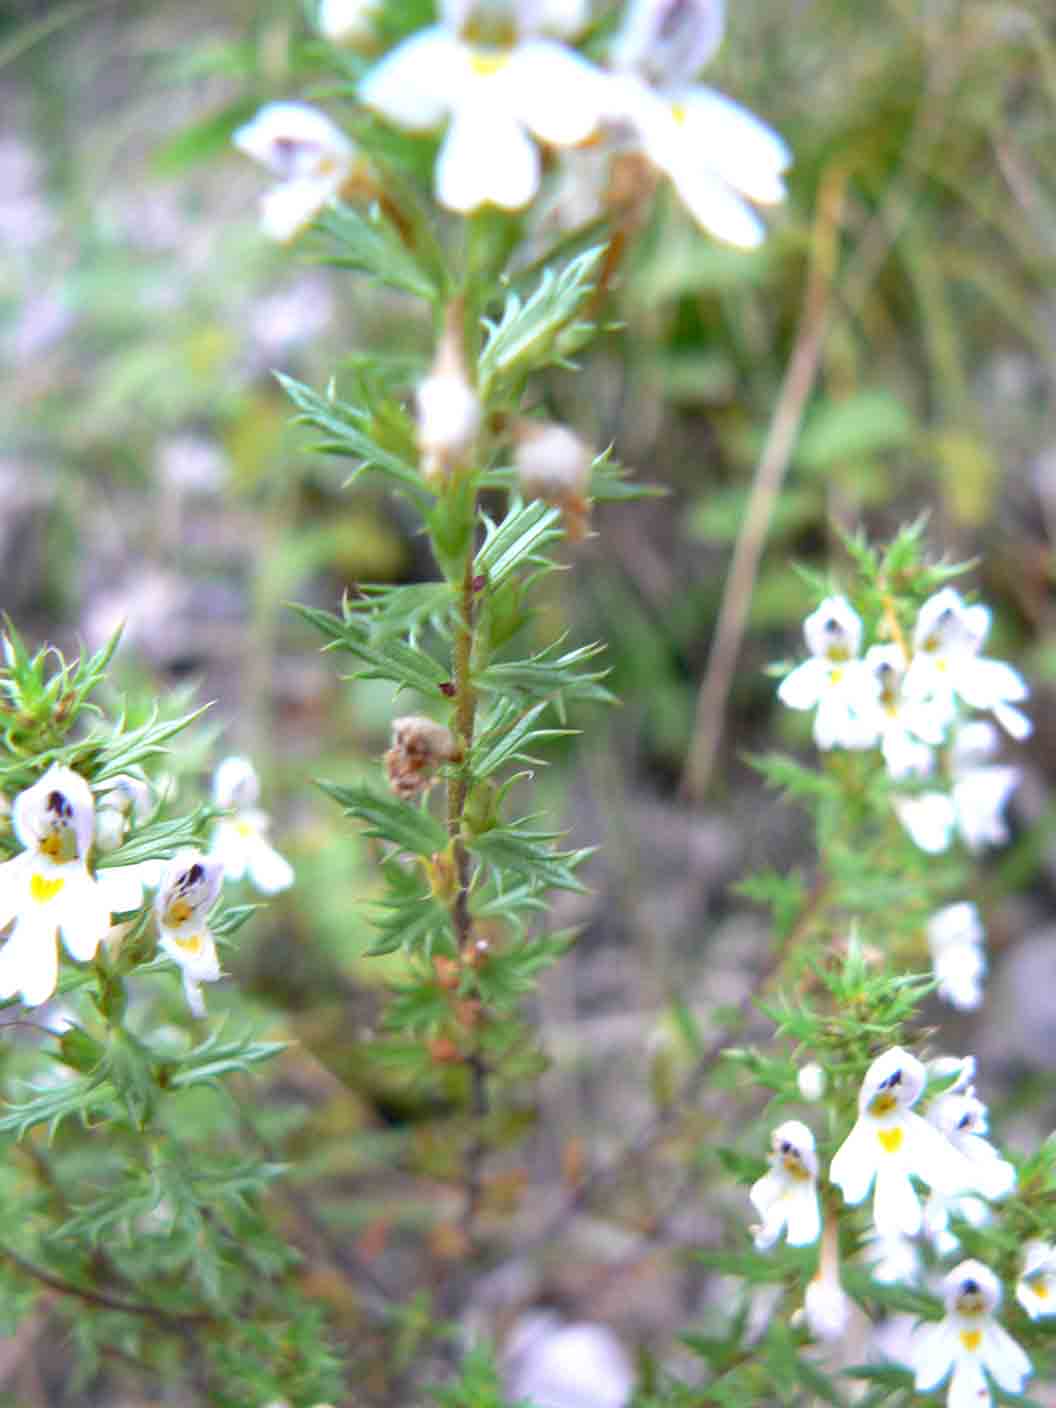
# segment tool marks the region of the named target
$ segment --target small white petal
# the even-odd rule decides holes
[[[6,927],[20,910],[24,904],[29,882],[29,872],[32,858],[30,852],[26,851],[0,865],[0,929]]]
[[[937,1387],[946,1377],[957,1358],[958,1343],[956,1330],[946,1319],[939,1323],[931,1323],[920,1326],[913,1336],[910,1352],[911,1365],[915,1371],[914,1386],[919,1392],[928,1392]]]
[[[573,51],[554,41],[536,40],[519,45],[514,52],[507,70],[499,76],[513,112],[542,141],[560,147],[577,145],[587,140],[599,126],[606,103],[601,76],[597,69]]]
[[[815,657],[811,657],[791,671],[782,681],[778,689],[778,698],[788,707],[799,710],[811,709],[815,707],[828,681],[829,670],[828,663]]]
[[[259,203],[261,227],[265,235],[279,243],[288,243],[304,230],[336,195],[336,185],[332,176],[317,178],[304,178],[280,183],[263,194]]]
[[[905,1169],[883,1158],[877,1163],[873,1215],[874,1224],[879,1235],[885,1237],[901,1235],[912,1237],[918,1234],[922,1225],[922,1212],[920,1202]]]
[[[9,998],[20,992],[25,1006],[38,1006],[47,1001],[55,991],[58,979],[58,953],[54,924],[37,916],[23,915],[16,922],[12,933],[0,951],[0,997]]]
[[[359,87],[361,100],[396,124],[414,130],[424,130],[436,126],[460,99],[472,78],[469,50],[444,26],[433,26],[421,31],[402,43],[366,76]]]
[[[707,165],[683,157],[676,162],[667,162],[665,168],[688,211],[702,228],[720,240],[742,249],[758,248],[766,238],[766,227],[746,202],[719,179]]]
[[[104,894],[91,876],[84,869],[77,875],[71,875],[63,891],[54,902],[54,918],[61,930],[65,948],[74,959],[84,962],[91,961],[95,956],[99,945],[111,926],[111,913]]]
[[[1031,1361],[1016,1341],[998,1323],[990,1323],[984,1332],[981,1354],[982,1361],[1000,1387],[1013,1394],[1021,1392],[1025,1381],[1032,1373]]]
[[[715,90],[703,86],[687,90],[679,100],[685,112],[685,123],[690,140],[706,142],[707,160],[716,174],[737,191],[757,202],[766,205],[780,203],[787,196],[781,173],[791,164],[791,152],[782,139],[751,112]]]
[[[947,1397],[947,1408],[990,1408],[992,1399],[981,1364],[976,1357],[962,1354],[956,1359]]]
[[[991,708],[994,716],[1014,741],[1023,741],[1033,733],[1033,724],[1030,718],[1023,712],[1005,703],[997,703]]]
[[[249,853],[248,862],[251,881],[261,893],[269,895],[276,894],[290,887],[294,880],[294,871],[288,861],[262,837],[257,839]]]
[[[347,165],[353,153],[353,147],[346,135],[324,113],[306,104],[291,102],[276,102],[265,105],[250,122],[237,130],[232,139],[235,146],[285,179],[310,177],[321,173],[321,169]]]
[[[120,913],[137,910],[143,902],[143,875],[138,865],[101,868],[96,875],[96,885],[109,914]]]
[[[896,799],[893,804],[899,820],[917,846],[926,853],[936,854],[946,850],[950,845],[956,820],[956,814],[952,799],[941,793],[928,793],[918,797]]]
[[[437,161],[435,176],[437,196],[442,205],[465,214],[489,203],[511,211],[527,205],[535,195],[539,181],[539,156],[534,143],[516,121],[500,111],[481,105],[463,105],[454,116]]]
[[[856,1205],[865,1199],[873,1182],[876,1168],[876,1158],[874,1150],[874,1131],[865,1120],[859,1118],[831,1161],[829,1180],[841,1189],[845,1202],[851,1205]]]

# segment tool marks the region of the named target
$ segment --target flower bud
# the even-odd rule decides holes
[[[827,1077],[823,1068],[816,1062],[809,1062],[800,1069],[797,1076],[797,1083],[802,1098],[807,1101],[814,1102],[821,1100],[825,1093],[827,1086]]]
[[[462,301],[456,299],[446,309],[444,329],[431,370],[416,391],[417,438],[423,476],[436,488],[441,488],[446,481],[469,457],[480,427],[481,409],[476,393],[469,380],[462,345]]]
[[[846,1333],[853,1307],[852,1302],[843,1289],[839,1277],[838,1225],[830,1212],[825,1217],[818,1271],[806,1289],[803,1311],[803,1318],[812,1336],[817,1340],[832,1341],[840,1339]]]
[[[368,45],[375,37],[373,22],[378,10],[378,0],[321,0],[318,12],[318,28],[321,35],[333,43],[350,45],[354,47]]]
[[[517,423],[513,430],[515,444],[514,457],[521,491],[527,499],[538,498],[562,509],[566,534],[572,542],[582,541],[589,525],[590,504],[587,498],[594,455],[590,447],[568,427],[524,420]]]
[[[454,759],[457,751],[453,736],[445,726],[423,716],[404,716],[392,722],[392,745],[385,755],[385,763],[391,788],[402,800],[411,800],[421,795],[431,784],[437,770],[443,763]]]

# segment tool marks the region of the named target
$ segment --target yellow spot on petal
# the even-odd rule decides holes
[[[178,948],[193,955],[197,955],[201,952],[204,940],[202,933],[196,933],[184,938],[174,938],[174,941]]]
[[[782,1166],[786,1174],[792,1179],[800,1181],[808,1181],[811,1176],[809,1171],[796,1154],[792,1153],[782,1157]]]
[[[972,1330],[962,1330],[959,1336],[961,1343],[965,1350],[972,1352],[976,1351],[980,1346],[982,1338],[982,1331],[978,1329]]]
[[[172,902],[166,911],[164,917],[164,923],[166,927],[176,927],[185,922],[190,918],[193,912],[193,907],[185,900],[179,899]]]
[[[61,877],[48,879],[38,874],[33,874],[30,881],[30,896],[33,901],[39,904],[48,904],[64,887],[65,881]]]
[[[877,1130],[877,1137],[884,1151],[892,1154],[897,1152],[903,1143],[903,1131],[901,1127],[896,1127],[889,1130]]]
[[[509,52],[500,50],[473,49],[470,56],[470,66],[475,75],[481,77],[490,77],[502,71],[509,62]]]
[[[890,1113],[897,1107],[898,1102],[896,1097],[888,1091],[883,1091],[874,1097],[868,1108],[870,1114],[877,1117],[881,1117]]]
[[[676,102],[671,104],[670,110],[673,120],[680,126],[684,124],[687,116],[687,110],[684,104]]]
[[[242,820],[235,823],[235,831],[244,839],[252,839],[256,834],[256,830],[250,822]]]
[[[1050,1290],[1048,1285],[1044,1279],[1030,1280],[1030,1287],[1034,1295],[1041,1300],[1046,1300],[1050,1294]]]
[[[835,668],[830,671],[830,682],[833,684],[837,684],[841,682],[844,676],[845,671],[841,668]]]

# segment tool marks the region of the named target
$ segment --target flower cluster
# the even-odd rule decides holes
[[[920,1283],[922,1261],[914,1238],[927,1236],[939,1258],[956,1253],[961,1245],[949,1226],[951,1213],[979,1228],[991,1218],[990,1204],[1008,1196],[1016,1184],[1016,1170],[988,1141],[987,1109],[975,1094],[975,1059],[942,1058],[927,1066],[898,1046],[883,1053],[868,1068],[859,1093],[857,1120],[832,1158],[827,1177],[850,1206],[864,1203],[871,1190],[873,1231],[863,1250],[876,1281]],[[807,1290],[800,1316],[816,1340],[836,1340],[844,1335],[854,1307],[840,1284],[838,1239],[832,1209],[822,1217],[818,1190],[819,1168],[814,1136],[806,1125],[790,1119],[773,1130],[768,1172],[751,1186],[749,1198],[764,1220],[752,1230],[756,1248],[766,1251],[783,1236],[792,1247],[821,1242],[818,1269]],[[936,1388],[950,1376],[949,1405],[990,1403],[986,1372],[1006,1391],[1019,1392],[1031,1366],[1025,1355],[992,1318],[1002,1296],[997,1278],[977,1262],[962,1262],[944,1280],[945,1320],[921,1328],[903,1353],[914,1370],[918,1390]],[[1056,1248],[1037,1240],[1028,1244],[1015,1297],[1032,1318],[1056,1314]],[[922,1116],[915,1109],[929,1082],[941,1086]],[[923,1207],[913,1180],[926,1184],[929,1194]]]
[[[922,603],[909,646],[901,642],[872,644],[862,655],[863,624],[844,597],[828,597],[805,621],[804,632],[810,656],[783,679],[778,696],[789,708],[814,711],[814,738],[820,749],[880,749],[890,779],[909,788],[893,802],[898,817],[913,841],[928,854],[946,850],[957,832],[971,851],[1007,839],[1003,810],[1019,777],[1017,769],[992,763],[999,739],[991,721],[967,716],[966,709],[988,712],[1018,741],[1030,734],[1030,722],[1017,706],[1027,698],[1027,685],[1013,667],[980,654],[991,624],[987,607],[968,604],[949,586]],[[948,744],[948,790],[934,785],[938,749]]]
[[[784,200],[783,174],[792,159],[784,141],[750,113],[716,91],[692,81],[722,43],[725,7],[715,0],[632,0],[611,45],[607,69],[585,58],[572,44],[588,19],[586,5],[518,0],[497,7],[458,0],[441,0],[439,21],[408,37],[369,71],[358,89],[362,102],[389,122],[413,132],[430,132],[447,123],[434,170],[436,197],[445,208],[467,214],[489,205],[516,211],[529,205],[539,192],[544,166],[542,155],[589,146],[613,159],[633,152],[669,178],[691,214],[705,230],[734,245],[753,248],[764,239],[765,229],[749,202],[768,206]],[[264,230],[276,239],[290,239],[353,185],[369,190],[365,169],[348,139],[321,112],[299,103],[271,103],[235,135],[235,144],[283,178],[263,201]],[[318,13],[321,32],[334,43],[370,43],[373,3],[326,3]]]

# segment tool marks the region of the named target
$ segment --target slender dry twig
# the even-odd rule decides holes
[[[830,168],[821,188],[812,239],[812,254],[796,341],[752,485],[746,514],[737,540],[697,704],[694,732],[681,783],[682,795],[699,799],[708,788],[720,739],[727,700],[746,625],[756,575],[774,509],[793,451],[806,405],[815,383],[827,326],[833,276],[838,257],[837,239],[848,172],[843,166]]]
[[[5,1258],[19,1271],[60,1294],[77,1298],[98,1308],[150,1318],[160,1322],[177,1326],[210,1323],[214,1317],[200,1312],[173,1312],[154,1305],[122,1300],[103,1291],[76,1285],[61,1278],[30,1261],[5,1245],[0,1244],[0,1257]]]

